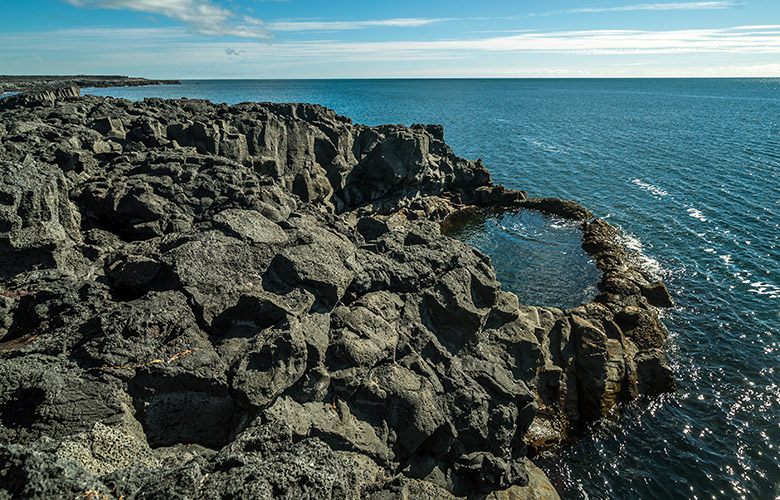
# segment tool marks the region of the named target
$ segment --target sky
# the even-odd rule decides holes
[[[469,77],[780,77],[780,0],[645,1],[627,0],[458,0],[438,1],[408,0],[379,1],[361,0],[5,0],[0,5],[0,74],[115,74],[156,78],[196,79],[215,78],[446,78]]]

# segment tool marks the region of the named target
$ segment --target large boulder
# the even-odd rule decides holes
[[[53,267],[67,268],[73,265],[72,259],[76,258],[71,250],[82,242],[80,230],[81,218],[78,208],[70,201],[65,177],[59,168],[31,161],[20,163],[1,161],[0,166],[0,258],[4,263],[0,270],[0,277],[9,278],[21,272]]]

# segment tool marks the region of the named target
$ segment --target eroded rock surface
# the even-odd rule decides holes
[[[523,203],[526,194],[494,186],[483,165],[457,158],[445,144],[440,126],[360,126],[319,106],[247,103],[229,107],[202,101],[146,99],[143,103],[66,94],[18,101],[0,112],[0,358],[0,498],[52,498],[93,494],[97,498],[450,498],[502,493],[494,498],[515,498],[529,486],[526,435],[540,406],[583,421],[598,418],[638,390],[655,394],[669,387],[656,381],[664,369],[659,346],[665,331],[647,305],[667,299],[658,285],[624,277],[630,268],[606,237],[592,239],[606,277],[600,301],[571,312],[520,306],[515,296],[501,290],[488,256],[441,234],[436,220],[462,205]],[[607,230],[595,224],[586,236]],[[545,490],[535,475],[530,487]]]

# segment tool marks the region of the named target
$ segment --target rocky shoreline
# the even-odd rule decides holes
[[[116,75],[108,76],[81,75],[67,76],[52,76],[38,75],[34,76],[0,75],[0,95],[11,92],[17,92],[51,90],[64,87],[74,87],[83,88],[88,87],[99,88],[156,85],[171,85],[180,84],[179,80],[157,80]]]
[[[526,457],[609,414],[639,394],[655,395],[675,388],[661,348],[667,334],[654,309],[672,305],[667,289],[644,274],[620,241],[617,230],[575,203],[553,199],[528,199],[525,193],[494,185],[484,165],[456,157],[444,142],[442,127],[429,125],[365,127],[316,105],[248,103],[231,106],[204,101],[147,99],[140,102],[80,95],[77,87],[11,96],[0,101],[0,313],[0,498],[352,498],[357,499],[558,498],[549,483]],[[488,256],[442,234],[447,218],[477,206],[540,210],[583,222],[584,246],[604,272],[595,301],[570,310],[520,305],[515,295],[501,290]]]

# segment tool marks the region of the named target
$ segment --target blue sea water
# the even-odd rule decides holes
[[[648,269],[667,282],[678,305],[663,318],[672,333],[668,348],[678,380],[678,394],[631,404],[617,422],[603,424],[575,446],[541,462],[565,499],[778,499],[780,493],[780,79],[684,79],[536,80],[340,80],[320,81],[186,81],[180,86],[98,89],[86,92],[138,99],[149,96],[201,98],[230,103],[245,101],[316,102],[367,125],[387,123],[437,123],[445,125],[445,138],[456,154],[471,159],[481,158],[497,182],[538,195],[573,199],[624,230],[628,244],[641,251]],[[560,221],[542,221],[536,216],[519,213],[480,219],[462,234],[491,255],[499,278],[528,302],[539,296],[553,272],[557,281],[576,284],[550,300],[582,300],[595,282],[586,258],[578,254]],[[564,266],[550,261],[544,271],[527,272],[530,249],[558,248]]]
[[[595,261],[581,248],[582,234],[578,223],[546,215],[534,210],[513,210],[504,212],[493,210],[475,210],[448,219],[446,234],[472,245],[490,256],[503,288],[516,294],[521,304],[566,308],[575,307],[592,300],[598,292],[597,284],[601,274],[595,266]]]

